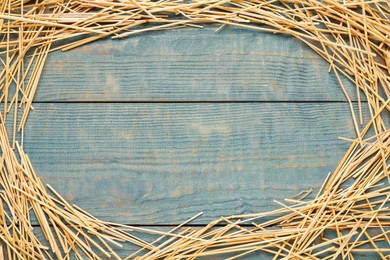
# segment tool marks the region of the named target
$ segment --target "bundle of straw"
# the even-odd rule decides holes
[[[176,0],[3,0],[0,6],[0,56],[2,69],[0,74],[1,102],[0,125],[0,186],[0,237],[3,246],[0,250],[10,259],[70,259],[74,257],[81,259],[122,258],[115,251],[125,243],[131,243],[140,247],[139,251],[127,258],[157,259],[162,258],[192,258],[228,254],[232,259],[260,250],[273,254],[275,258],[318,259],[354,258],[358,253],[371,253],[383,259],[390,258],[390,224],[388,202],[390,195],[389,157],[390,153],[390,132],[387,128],[390,104],[390,5],[387,0],[204,0],[191,2]],[[34,171],[31,161],[23,149],[23,134],[28,115],[33,108],[33,100],[49,52],[60,49],[66,51],[105,37],[120,38],[143,32],[186,27],[203,27],[210,23],[218,23],[222,26],[235,26],[276,33],[292,35],[305,43],[329,63],[329,70],[336,75],[350,105],[356,136],[348,150],[333,173],[329,175],[318,194],[310,201],[286,199],[279,210],[263,213],[223,217],[202,228],[180,228],[197,216],[168,232],[149,230],[101,221],[78,207],[68,203],[50,186],[45,187]],[[342,75],[355,83],[358,100],[357,113],[341,80]],[[150,244],[132,235],[131,231],[152,233],[160,237]],[[363,123],[360,97],[363,93],[366,98],[371,119]],[[31,217],[37,218],[43,238],[31,225]],[[11,125],[12,132],[8,138],[6,125]]]

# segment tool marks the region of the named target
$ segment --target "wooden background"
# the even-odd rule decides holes
[[[125,40],[104,40],[67,52],[55,52],[49,56],[35,101],[35,111],[31,113],[26,126],[25,147],[38,174],[69,200],[104,220],[164,230],[180,223],[203,210],[204,215],[192,224],[201,226],[222,215],[261,212],[279,208],[274,202],[311,188],[316,192],[329,172],[334,169],[349,145],[346,141],[337,140],[339,136],[351,138],[355,136],[348,106],[335,76],[328,73],[328,64],[299,41],[289,37],[226,27],[216,33],[215,29],[186,29],[137,35]],[[352,98],[356,100],[353,84],[345,81]],[[127,247],[124,255],[135,249]]]

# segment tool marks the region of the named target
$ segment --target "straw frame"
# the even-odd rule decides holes
[[[372,252],[383,258],[389,257],[390,240],[388,235],[390,224],[387,218],[390,190],[389,179],[390,133],[387,129],[387,116],[390,110],[390,34],[390,7],[387,1],[286,0],[280,1],[216,1],[206,0],[188,3],[173,1],[65,1],[61,0],[39,1],[6,1],[0,7],[1,48],[3,69],[0,75],[0,83],[2,90],[1,102],[4,112],[0,114],[1,179],[0,236],[9,258],[47,258],[70,259],[71,254],[78,258],[100,259],[110,257],[121,258],[110,244],[120,248],[122,242],[129,242],[142,247],[137,256],[143,259],[174,258],[188,258],[232,254],[232,258],[240,257],[258,250],[269,252],[276,258],[352,258],[355,253]],[[49,185],[45,187],[33,169],[31,161],[23,149],[23,134],[28,115],[33,108],[33,99],[49,52],[56,49],[69,50],[104,37],[121,38],[153,30],[174,29],[186,26],[200,27],[210,23],[216,23],[291,35],[303,41],[330,64],[329,70],[335,74],[350,106],[357,138],[351,141],[351,146],[333,173],[327,179],[314,200],[303,201],[306,194],[297,199],[286,199],[286,203],[279,202],[281,209],[273,212],[224,217],[214,221],[202,229],[179,229],[197,217],[192,218],[173,230],[166,232],[127,226],[101,221],[74,205],[70,205]],[[355,82],[358,94],[363,93],[367,99],[371,119],[362,129],[362,106],[359,98],[359,114],[355,115],[352,103],[341,81],[341,74]],[[44,245],[33,233],[29,216],[31,212],[36,216],[48,245]],[[151,233],[162,236],[153,243],[145,242],[131,234],[130,230]],[[53,43],[76,36],[85,38],[52,49]],[[337,234],[336,238],[327,238],[325,232],[331,230]],[[5,124],[13,126],[12,136],[8,136]],[[265,216],[274,216],[269,222],[257,222]],[[352,179],[352,184],[346,188],[341,185]],[[379,247],[383,241],[388,247]],[[28,71],[34,76],[27,79]],[[144,28],[138,27],[145,24],[151,25]]]

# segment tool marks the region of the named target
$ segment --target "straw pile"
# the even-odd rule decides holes
[[[353,258],[362,253],[371,253],[376,257],[386,259],[390,257],[390,218],[388,204],[390,193],[389,159],[390,151],[390,133],[388,129],[390,105],[390,5],[387,0],[203,0],[191,2],[176,0],[3,0],[0,6],[0,58],[1,63],[0,164],[0,227],[1,251],[10,259],[68,259],[72,257],[98,259],[111,258],[122,259],[115,251],[124,243],[139,245],[140,250],[127,258],[155,259],[162,258],[192,258],[228,254],[232,259],[260,250],[273,254],[275,258],[312,259]],[[333,173],[328,176],[320,191],[312,201],[286,199],[277,211],[255,214],[223,217],[202,228],[184,228],[194,217],[173,230],[164,232],[120,225],[99,220],[76,206],[68,204],[51,186],[45,187],[35,173],[29,158],[23,149],[23,129],[33,105],[33,101],[48,53],[56,49],[69,50],[105,37],[120,38],[147,31],[188,27],[203,27],[210,23],[241,27],[295,36],[329,62],[329,70],[337,76],[349,104],[356,132],[356,139],[350,140],[351,146]],[[355,83],[359,99],[356,111],[340,79],[342,75]],[[131,231],[151,233],[161,237],[151,244],[132,235]],[[365,96],[371,120],[363,123],[360,96]],[[41,227],[33,230],[32,219],[36,219]]]

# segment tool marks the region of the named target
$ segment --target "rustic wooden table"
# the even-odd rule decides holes
[[[225,27],[216,33],[216,27],[207,29],[189,29],[148,33],[121,40],[104,40],[67,52],[55,52],[50,55],[42,77],[34,107],[26,126],[25,151],[29,154],[38,174],[69,200],[104,220],[149,227],[163,230],[180,223],[202,211],[204,215],[192,224],[203,225],[222,215],[226,215],[266,211],[279,207],[273,202],[312,188],[316,193],[327,174],[334,169],[349,144],[337,137],[355,137],[348,105],[335,77],[328,73],[328,64],[306,46],[291,37]],[[356,100],[352,84],[345,81],[352,98]],[[123,255],[129,254],[135,248],[125,247]]]

